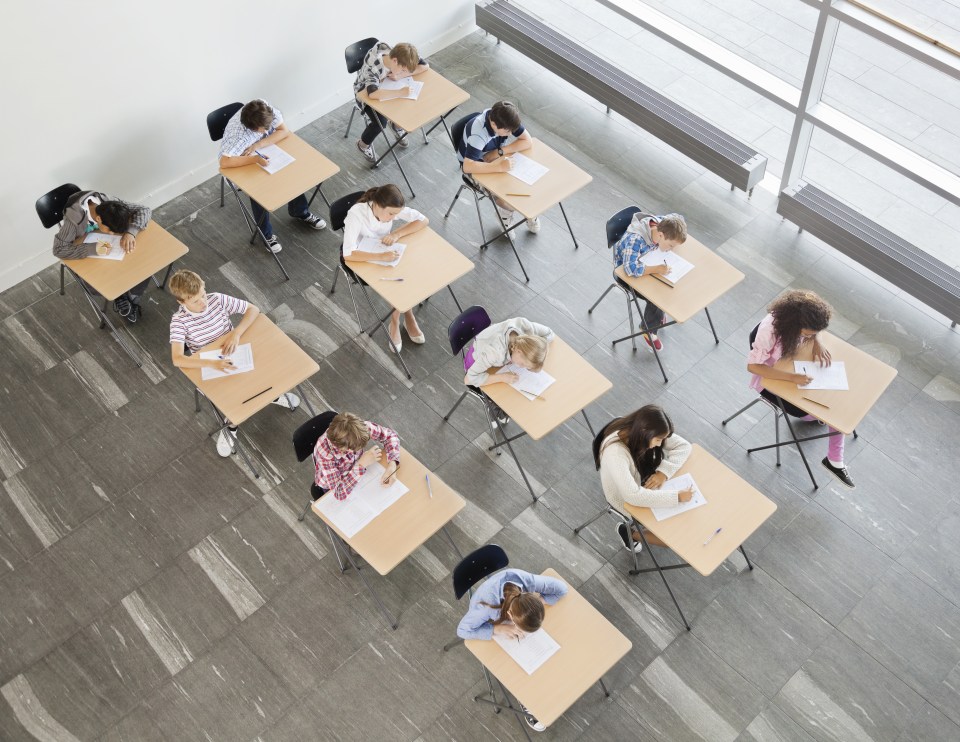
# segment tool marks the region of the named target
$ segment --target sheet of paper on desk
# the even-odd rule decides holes
[[[208,380],[228,376],[234,376],[241,373],[252,371],[254,367],[252,348],[251,344],[246,344],[238,345],[233,354],[229,356],[237,369],[227,372],[222,371],[209,367],[201,367],[201,376],[202,380]],[[221,352],[217,350],[200,352],[199,357],[202,359],[217,359],[221,358]]]
[[[377,253],[384,253],[394,251],[399,253],[398,257],[392,261],[383,261],[375,260],[366,262],[389,267],[396,267],[400,261],[406,248],[406,244],[400,243],[396,243],[390,246],[384,245],[380,240],[370,237],[363,237],[358,244],[357,250],[364,252]]]
[[[366,469],[365,473],[345,500],[337,500],[331,493],[318,500],[318,509],[348,538],[355,535],[410,490],[398,479],[388,486],[381,485],[381,479],[386,469],[380,464],[374,463]]]
[[[513,165],[508,174],[529,185],[533,185],[549,171],[547,167],[526,156],[521,153],[515,153],[509,156],[512,161]]]
[[[526,369],[510,362],[499,370],[503,373],[516,373],[519,377],[519,381],[510,385],[528,399],[533,400],[540,395],[557,380],[545,371],[536,372]]]
[[[662,251],[658,248],[647,253],[641,257],[641,262],[646,266],[653,266],[666,264],[670,271],[664,276],[658,276],[664,278],[671,284],[675,284],[694,268],[694,264],[691,263],[684,258],[671,251]]]
[[[380,88],[387,90],[399,90],[405,87],[409,87],[409,93],[405,96],[403,96],[399,99],[406,99],[415,100],[419,97],[424,85],[423,81],[418,81],[410,77],[397,80],[386,79],[380,83]]]
[[[849,386],[844,361],[832,361],[829,366],[822,366],[818,363],[813,361],[794,361],[795,373],[801,373],[814,378],[810,384],[797,388],[815,390],[819,389],[826,390],[849,390]]]
[[[666,481],[660,488],[664,490],[685,490],[690,488],[694,489],[693,497],[689,501],[679,503],[675,506],[670,507],[650,508],[657,521],[662,521],[692,509],[705,505],[706,501],[691,474],[685,474]]]
[[[527,634],[518,640],[495,635],[494,640],[528,675],[532,674],[560,649],[560,645],[542,628],[535,632]]]
[[[267,166],[259,166],[268,173],[273,174],[295,161],[295,158],[277,145],[269,145],[257,148],[257,152],[269,159]]]
[[[94,232],[87,235],[84,240],[84,243],[102,243],[109,246],[109,252],[103,255],[95,254],[87,256],[91,258],[113,260],[123,260],[126,254],[123,250],[120,245],[121,236]]]

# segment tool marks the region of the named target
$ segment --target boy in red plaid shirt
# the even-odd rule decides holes
[[[345,500],[370,465],[376,462],[381,463],[385,470],[381,481],[385,486],[395,482],[395,473],[399,465],[400,444],[398,434],[391,429],[362,419],[350,413],[339,413],[332,420],[327,430],[318,440],[313,453],[315,468],[315,484],[326,491],[332,491],[336,499]],[[365,446],[372,439],[381,444],[364,451]]]

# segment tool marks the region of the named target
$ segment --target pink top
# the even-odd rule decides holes
[[[761,364],[772,367],[783,355],[783,350],[780,342],[773,331],[773,314],[767,314],[759,324],[757,333],[747,360],[748,364]],[[759,393],[764,388],[761,384],[761,377],[753,373],[749,386]]]

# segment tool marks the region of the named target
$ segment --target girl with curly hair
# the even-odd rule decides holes
[[[808,375],[778,370],[772,367],[780,359],[810,354],[815,361],[825,365],[830,364],[830,353],[818,342],[818,333],[827,328],[832,314],[832,307],[813,291],[791,290],[774,300],[768,308],[768,313],[758,326],[746,366],[753,376],[749,385],[766,399],[783,408],[787,414],[808,421],[815,421],[815,417],[785,401],[763,388],[761,379],[790,381],[802,386],[813,381]],[[829,431],[836,433],[828,438],[828,455],[820,462],[839,482],[852,489],[855,485],[843,461],[845,436],[831,427]]]

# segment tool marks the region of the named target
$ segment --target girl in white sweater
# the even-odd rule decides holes
[[[691,452],[691,444],[675,433],[672,422],[658,405],[647,405],[608,424],[601,433],[602,440],[599,449],[595,449],[595,462],[601,474],[602,489],[609,504],[623,514],[625,504],[641,507],[667,507],[691,500],[693,490],[660,489],[682,467]],[[620,523],[617,531],[625,545],[629,546],[625,524]],[[639,534],[633,531],[634,550],[639,552],[642,547]],[[646,535],[647,541],[652,544],[663,545],[654,535]]]

